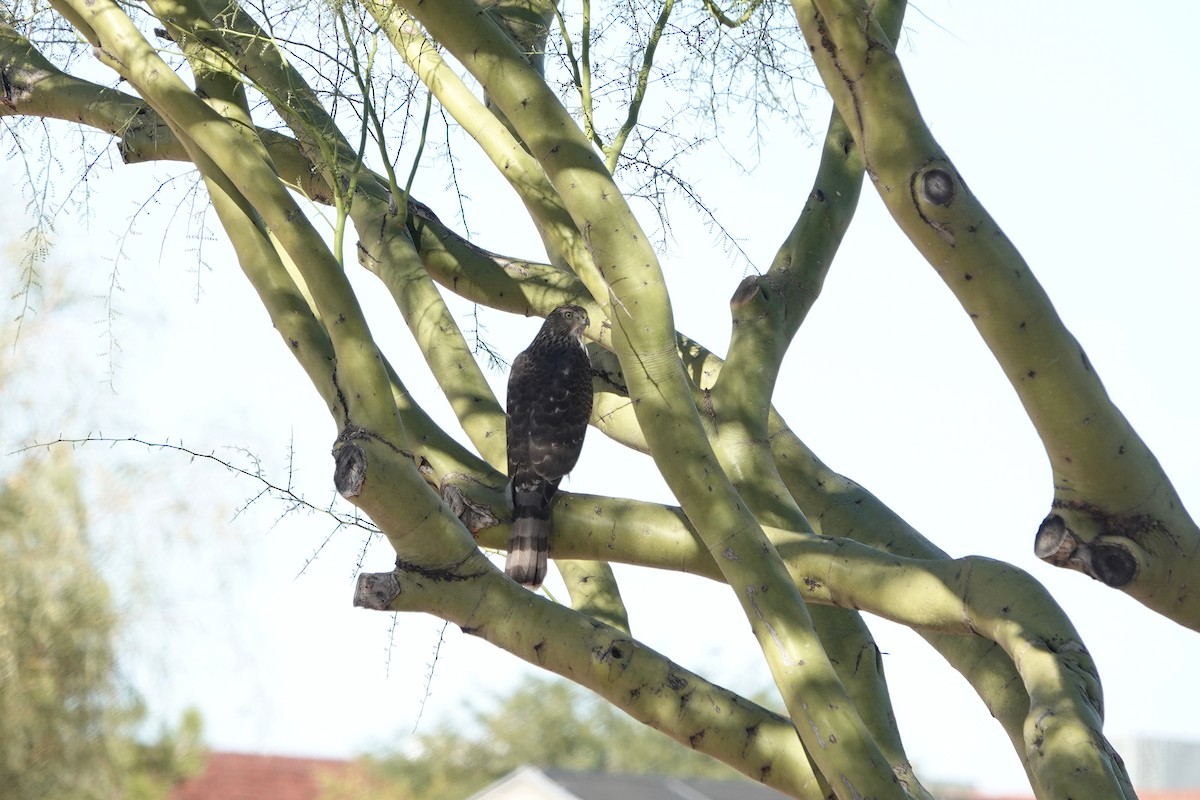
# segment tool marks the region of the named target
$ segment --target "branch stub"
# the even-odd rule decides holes
[[[1138,572],[1137,560],[1127,549],[1119,545],[1104,543],[1093,543],[1091,550],[1091,561],[1094,577],[1113,589],[1121,589],[1132,583]]]
[[[948,172],[939,168],[934,168],[927,171],[922,177],[922,190],[927,200],[935,205],[946,207],[951,205],[955,196],[954,180]]]
[[[344,498],[351,499],[359,495],[365,482],[367,466],[367,459],[364,451],[355,443],[346,443],[334,451],[335,463],[334,483],[337,490]]]
[[[357,580],[353,598],[353,606],[373,610],[385,611],[389,609],[391,604],[401,593],[399,582],[393,572],[385,573],[360,573]]]

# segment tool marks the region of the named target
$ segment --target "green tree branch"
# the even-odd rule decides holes
[[[798,798],[818,800],[828,795],[819,783],[791,722],[692,673],[613,627],[553,603],[516,585],[488,564],[477,554],[443,572],[419,571],[401,563],[394,572],[360,575],[354,603],[370,609],[400,611],[437,609],[446,619],[539,667],[569,678],[597,693],[636,718],[688,746],[730,764],[747,775]]]
[[[1200,532],[1156,458],[1108,396],[1082,348],[1063,323],[1024,259],[972,192],[922,119],[891,41],[868,6],[852,0],[793,0],[793,7],[825,83],[861,147],[867,171],[895,220],[955,294],[1015,389],[1046,450],[1053,471],[1054,493],[1051,516],[1037,538],[1037,554],[1054,564],[1078,568],[1184,625],[1200,631],[1200,594],[1184,590],[1200,573]]]
[[[673,321],[657,259],[627,205],[583,135],[555,97],[503,34],[477,15],[468,26],[469,5],[466,0],[436,6],[406,4],[407,9],[474,74],[544,168],[581,231],[586,233],[613,294],[596,298],[610,313],[615,345],[636,410],[659,469],[691,518],[706,520],[701,530],[707,546],[720,556],[721,569],[739,599],[807,749],[840,798],[856,793],[901,798],[905,795],[890,770],[878,768],[887,761],[853,707],[818,641],[799,593],[776,554],[722,472],[692,406],[688,384],[675,354]]]
[[[645,99],[651,73],[654,67],[655,52],[674,7],[674,0],[665,0],[658,16],[651,30],[642,54],[642,60],[637,72],[633,94],[628,105],[626,118],[617,131],[610,145],[605,148],[605,165],[610,173],[615,173],[628,138],[637,125],[640,112]]]

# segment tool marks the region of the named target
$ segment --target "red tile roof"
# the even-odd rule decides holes
[[[322,800],[322,793],[333,783],[341,783],[347,792],[328,795],[334,797],[358,796],[372,782],[360,765],[352,761],[222,752],[209,753],[203,772],[174,788],[170,800]],[[1200,800],[1200,788],[1176,790],[1142,790],[1138,792],[1139,800]],[[964,795],[971,800],[1033,800],[1032,795],[993,795],[976,792]]]
[[[206,765],[201,773],[176,787],[171,794],[171,800],[262,800],[267,797],[276,800],[318,800],[328,781],[359,774],[362,770],[354,762],[331,759],[317,759],[237,753],[213,752],[208,755]]]

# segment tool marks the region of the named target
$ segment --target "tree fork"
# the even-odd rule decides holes
[[[665,479],[693,518],[706,520],[702,529],[707,547],[725,554],[719,562],[744,610],[803,740],[838,797],[850,798],[856,793],[901,799],[905,796],[883,755],[851,703],[819,645],[800,596],[775,553],[721,471],[689,399],[690,391],[674,351],[674,327],[658,261],[630,210],[588,142],[569,115],[504,34],[465,1],[437,5],[406,3],[406,8],[473,73],[520,134],[533,155],[542,164],[580,230],[587,233],[607,285],[596,299],[608,308],[614,338],[638,416]]]
[[[1200,593],[1184,590],[1200,576],[1200,531],[1152,452],[1112,402],[1078,342],[1066,328],[1023,258],[969,189],[922,119],[891,42],[866,4],[854,0],[793,0],[793,7],[823,80],[863,150],[867,171],[893,217],[961,303],[1017,393],[1046,450],[1054,475],[1055,507],[1082,540],[1125,538],[1122,546],[1138,565],[1122,589],[1155,611],[1200,631]],[[1135,540],[1101,524],[1105,520],[1144,516],[1156,520]],[[1078,506],[1096,507],[1102,514],[1075,513]]]

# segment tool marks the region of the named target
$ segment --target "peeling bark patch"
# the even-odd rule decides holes
[[[1047,710],[1042,712],[1036,720],[1034,726],[1038,733],[1031,743],[1033,749],[1040,755],[1044,755],[1045,732],[1047,725],[1047,720],[1056,716],[1053,712]]]
[[[715,408],[714,408],[710,389],[703,389],[703,397],[704,407],[703,412],[705,416],[712,424],[715,432],[720,432],[717,424]],[[712,487],[709,487],[710,491]]]
[[[751,605],[760,622],[765,626],[768,632],[785,661],[787,660],[788,654],[780,636],[773,626],[766,620],[758,605],[755,595],[755,591],[753,587],[747,587],[746,591]]]
[[[837,46],[830,36],[829,31],[823,16],[817,12],[815,19],[822,49],[826,51],[833,65],[842,79],[851,98],[854,114],[851,129],[861,131],[863,126],[862,122],[861,105],[857,90],[856,83],[840,60]]]
[[[439,494],[452,511],[473,535],[484,529],[500,524],[500,520],[489,507],[473,501],[464,493],[460,487],[450,481],[470,478],[460,473],[450,473],[443,481]],[[423,469],[428,463],[422,456],[422,463],[417,469],[432,483],[432,468]]]
[[[485,572],[463,573],[458,571],[470,554],[459,561],[446,567],[431,568],[405,561],[398,557],[395,563],[397,571],[411,574],[435,582],[459,582],[476,579],[484,576]]]
[[[675,691],[680,691],[687,687],[688,681],[672,671],[668,673],[666,680],[668,686]]]
[[[802,703],[801,708],[803,709],[808,720],[809,725],[812,729],[818,745],[823,751],[827,746],[826,738],[821,734],[821,730],[817,724],[807,713],[808,707],[807,703]]]

